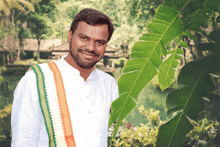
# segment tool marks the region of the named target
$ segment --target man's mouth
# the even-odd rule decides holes
[[[79,51],[82,53],[88,56],[97,56],[95,54],[86,52],[87,51]]]
[[[101,55],[95,52],[90,52],[86,50],[82,49],[78,49],[78,51],[88,56],[98,56],[99,57]]]

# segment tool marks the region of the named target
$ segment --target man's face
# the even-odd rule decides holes
[[[92,67],[99,61],[103,58],[106,49],[108,38],[108,28],[107,24],[99,25],[90,25],[85,22],[80,21],[78,24],[77,28],[74,33],[73,35],[71,29],[68,34],[68,42],[70,45],[70,53],[72,57],[78,65],[79,66],[83,68],[90,68]]]

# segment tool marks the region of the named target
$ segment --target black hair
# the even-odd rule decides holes
[[[113,25],[111,21],[108,16],[107,16],[101,12],[100,11],[88,8],[81,10],[75,17],[73,20],[72,24],[71,25],[70,29],[74,35],[74,33],[77,27],[79,22],[82,21],[83,21],[90,25],[98,25],[107,24],[108,28],[108,41],[109,41],[113,33]]]

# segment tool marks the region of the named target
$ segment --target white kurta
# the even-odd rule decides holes
[[[109,112],[110,108],[111,102],[118,98],[118,89],[117,84],[114,78],[107,74],[97,69],[94,70],[87,79],[86,81],[81,77],[79,71],[74,68],[67,63],[62,57],[60,60],[56,61],[56,63],[61,73],[64,83],[65,90],[69,109],[75,141],[77,147],[107,147],[108,127]],[[36,76],[33,70],[27,72],[22,78],[19,83],[14,92],[14,99],[12,107],[12,115],[11,119],[12,131],[12,147],[49,147],[48,137],[44,122],[43,116],[40,108],[37,90],[36,81]]]

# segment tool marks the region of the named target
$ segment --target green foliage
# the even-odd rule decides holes
[[[219,23],[220,23],[220,17],[219,15],[216,19],[216,22]]]
[[[119,46],[123,44],[128,44],[128,48],[132,48],[132,44],[133,45],[135,41],[137,41],[140,36],[141,35],[138,35],[139,30],[136,24],[133,24],[132,26],[125,24],[121,24],[121,25],[115,28],[113,35],[111,39],[108,44],[112,46],[115,46],[117,48],[121,47]]]
[[[184,145],[188,147],[192,146],[194,145],[199,146],[203,144],[205,146],[217,146],[219,145],[218,134],[220,130],[220,124],[218,121],[214,120],[209,120],[211,119],[207,117],[207,114],[203,119],[199,120],[197,124],[196,122],[191,120],[190,122],[193,124],[194,128],[194,129],[189,132],[184,141],[183,144]],[[206,113],[205,110],[204,113]]]
[[[195,41],[197,40],[195,36],[190,33],[191,32],[186,31],[184,35],[188,36],[189,37]]]
[[[36,60],[33,58],[31,58],[31,59],[19,61],[15,61],[14,64],[17,65],[31,65],[38,64],[42,63],[49,62],[49,60],[46,60],[42,59]]]
[[[34,14],[31,14],[28,16],[28,20],[30,24],[30,28],[31,32],[37,40],[43,39],[43,35],[47,33],[47,29],[48,27],[46,23],[46,19],[45,17],[40,15],[37,13],[32,13]]]
[[[149,19],[155,15],[155,10],[156,12],[157,7],[163,3],[163,0],[131,0],[127,0],[125,1],[127,4],[128,10],[130,17],[128,19],[129,23],[134,24],[134,23],[138,25],[141,29],[145,27],[145,25],[149,20]]]
[[[180,49],[178,48],[178,44],[177,47],[174,49],[169,51],[168,54],[169,55],[171,55],[160,65],[159,70],[158,79],[160,83],[159,82],[160,88],[162,91],[169,87],[173,82],[174,77],[175,73],[175,69],[179,64],[178,60],[181,60],[181,56],[179,56],[179,54],[183,55],[185,53]],[[182,43],[184,42],[179,42]],[[180,43],[179,45],[181,45]]]
[[[0,128],[2,128],[4,133],[5,133],[7,139],[10,139],[11,125],[11,123],[9,123],[11,119],[11,111],[12,105],[10,104],[6,106],[5,106],[3,110],[0,110]]]
[[[140,123],[140,126],[135,127],[134,128],[132,123],[128,123],[126,124],[126,128],[120,133],[120,137],[116,140],[114,142],[114,146],[121,147],[144,147],[149,147],[153,146],[156,142],[159,126],[163,123],[160,119],[159,113],[161,112],[158,110],[150,109],[150,111],[146,110],[142,104],[138,109],[140,113],[144,115],[147,120],[149,120],[149,122],[145,124]]]
[[[112,103],[112,111],[110,114],[109,126],[117,120],[117,123],[113,135],[113,139],[118,128],[124,117],[126,117],[136,105],[139,93],[151,80],[154,76],[158,74],[159,83],[162,90],[164,90],[172,84],[176,68],[179,63],[180,57],[183,53],[183,51],[177,48],[168,51],[164,48],[173,40],[179,46],[186,48],[187,44],[183,42],[179,42],[182,35],[188,36],[196,41],[196,38],[192,35],[190,30],[197,31],[201,31],[200,26],[205,27],[206,24],[213,12],[218,11],[220,1],[208,0],[165,0],[162,6],[159,6],[156,12],[155,17],[147,26],[149,33],[147,34],[143,34],[139,42],[136,42],[133,46],[131,54],[131,60],[127,61],[123,70],[123,74],[118,81],[119,91],[120,97]],[[176,147],[180,146],[186,136],[193,127],[189,119],[197,120],[198,114],[204,110],[204,102],[203,98],[213,91],[216,87],[210,77],[210,73],[215,73],[220,69],[219,46],[215,43],[219,43],[219,34],[217,29],[216,32],[210,32],[209,39],[215,42],[210,45],[213,49],[204,48],[200,47],[199,49],[212,51],[207,56],[200,60],[187,63],[181,70],[178,77],[178,83],[179,89],[170,92],[166,100],[168,110],[168,114],[177,113],[174,117],[166,123],[161,126],[159,132],[156,147]],[[168,56],[162,63],[161,56]]]
[[[16,9],[20,11],[18,12],[23,12],[21,11],[25,12],[25,8],[33,12],[35,11],[34,7],[33,6],[29,1],[25,0],[10,0],[4,1],[6,0],[0,0],[0,28],[3,28],[4,22],[4,18],[5,20],[7,16],[8,17],[11,13],[12,9]]]
[[[220,1],[218,0],[192,0],[194,1],[190,1],[189,5],[184,10],[182,14],[183,17],[181,19],[183,23],[185,29],[187,29],[195,31],[201,31],[201,26],[205,28],[207,24],[208,19],[210,19],[210,15],[212,15],[213,11],[216,12],[220,11],[219,10],[219,5]],[[175,5],[175,4],[176,3],[172,4]]]
[[[149,120],[147,124],[140,123],[140,125],[136,127],[133,126],[133,122],[129,123],[127,121],[123,121],[124,126],[120,134],[119,138],[115,139],[113,145],[111,146],[124,147],[152,147],[156,145],[156,143],[158,135],[159,128],[163,123],[164,125],[165,121],[161,121],[159,115],[160,111],[150,108],[150,110],[149,111],[145,109],[143,105],[141,105],[138,109],[141,114],[147,119],[145,120]],[[219,145],[219,140],[218,140],[220,129],[220,123],[214,119],[212,119],[207,111],[203,111],[199,116],[200,118],[198,122],[191,120],[190,121],[193,127],[192,129],[185,138],[184,143],[183,141],[182,147],[186,147],[199,146],[203,145],[206,146],[210,146],[214,147]],[[164,136],[170,133],[168,131],[164,133]],[[166,144],[161,144],[162,147]],[[170,128],[168,124],[168,128]]]
[[[159,131],[158,136],[156,147],[160,147],[164,146],[175,147],[173,146],[177,147],[180,146],[182,141],[185,137],[188,132],[192,129],[193,129],[193,127],[190,123],[186,116],[187,115],[181,114],[177,114],[173,119],[168,122],[167,122],[161,126]],[[181,125],[175,125],[180,122],[179,121],[181,122]]]
[[[156,69],[158,69],[162,62],[161,57],[161,51],[165,55],[167,54],[164,46],[174,39],[181,35],[183,32],[183,28],[179,18],[180,10],[179,12],[171,8],[165,6],[161,6],[157,9],[157,13],[155,14],[155,18],[152,22],[147,25],[147,29],[152,33],[144,34],[140,39],[143,41],[138,42],[133,45],[132,51],[130,56],[131,60],[127,61],[123,70],[124,74],[120,77],[118,81],[119,91],[120,96],[117,100],[112,103],[112,111],[110,114],[109,126],[117,120],[117,123],[113,135],[115,135],[118,128],[121,122],[131,111],[135,107],[138,96],[140,92],[153,78],[158,73]],[[187,3],[182,3],[182,10]],[[164,76],[163,78],[168,78]]]
[[[220,68],[220,61],[219,54],[215,52],[215,53],[205,57],[201,60],[190,62],[183,67],[180,72],[178,78],[178,84],[181,88],[171,92],[168,94],[166,102],[168,110],[168,115],[175,112],[179,113],[166,124],[162,125],[160,129],[157,142],[157,146],[166,143],[166,146],[180,146],[186,135],[192,128],[192,126],[187,117],[196,121],[199,113],[204,110],[204,103],[203,97],[207,96],[211,91],[215,90],[215,86],[209,74],[209,73],[213,73],[217,72]],[[183,132],[181,139],[179,135],[175,135],[181,130],[185,130],[185,135]],[[169,130],[170,131],[170,135],[163,136],[161,132],[165,132]],[[171,126],[176,129],[171,130]],[[175,136],[178,136],[178,142]],[[167,126],[167,124],[170,125],[170,127]]]
[[[0,84],[4,79],[0,74]]]
[[[207,50],[211,52],[220,53],[220,29],[218,29],[213,31],[206,37],[209,39],[213,41],[213,43],[202,43],[198,45],[198,50],[202,51],[206,51]]]

